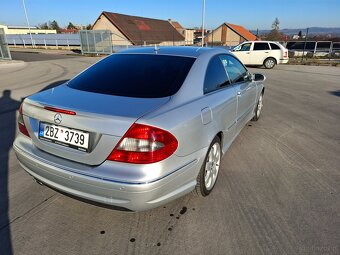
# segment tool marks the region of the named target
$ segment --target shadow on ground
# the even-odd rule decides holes
[[[4,90],[0,99],[0,128],[1,126],[0,134],[0,254],[13,254],[12,249],[11,233],[10,229],[9,210],[9,193],[8,189],[9,171],[9,154],[16,135],[16,113],[20,106],[21,102],[11,98],[11,90]],[[52,83],[48,85],[40,91],[42,91],[53,88],[64,83],[69,80],[61,80]]]
[[[329,93],[335,96],[340,97],[340,90],[336,90],[338,91],[330,91]]]
[[[0,99],[0,125],[5,128],[0,132],[0,198],[0,245],[2,254],[12,254],[11,233],[10,235],[9,221],[8,208],[9,204],[8,185],[8,175],[9,168],[8,164],[9,160],[9,151],[11,150],[13,142],[15,137],[16,129],[16,110],[20,107],[20,102],[15,100],[11,98],[11,90],[4,90],[2,96]]]

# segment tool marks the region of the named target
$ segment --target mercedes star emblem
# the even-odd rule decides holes
[[[57,124],[60,124],[62,121],[62,117],[60,113],[56,113],[58,114],[55,114],[54,118],[54,122]]]

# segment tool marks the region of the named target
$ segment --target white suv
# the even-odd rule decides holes
[[[288,50],[278,42],[268,41],[247,41],[235,47],[232,51],[245,65],[257,65],[262,66],[263,64],[265,68],[270,69],[274,67],[277,64],[287,63],[289,59],[288,56]]]

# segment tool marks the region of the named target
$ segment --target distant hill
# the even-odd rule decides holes
[[[325,35],[336,36],[340,36],[340,27],[333,27],[329,28],[323,27],[310,27],[309,30],[309,35]],[[280,33],[281,32],[287,35],[291,35],[298,34],[300,30],[301,32],[302,30],[302,34],[305,34],[306,32],[306,28],[301,28],[303,29],[280,29]],[[261,35],[266,34],[270,32],[270,30],[259,30],[259,35]],[[252,30],[251,32],[255,34],[256,34],[256,30]]]

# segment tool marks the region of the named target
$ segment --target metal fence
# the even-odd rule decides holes
[[[34,47],[44,47],[46,48],[51,46],[56,47],[79,47],[80,45],[80,39],[79,34],[32,34],[32,41],[29,34],[23,34],[21,35],[7,35],[7,40],[8,44],[13,46]]]
[[[312,53],[313,55],[317,55],[322,53],[325,54],[340,53],[340,42],[324,41],[288,41],[281,43],[290,51],[299,52]]]
[[[111,32],[108,30],[81,30],[79,34],[80,34],[80,41],[82,54],[110,54],[113,52],[112,45]]]
[[[0,59],[12,60],[11,59],[11,55],[8,46],[5,33],[3,28],[0,28]]]

